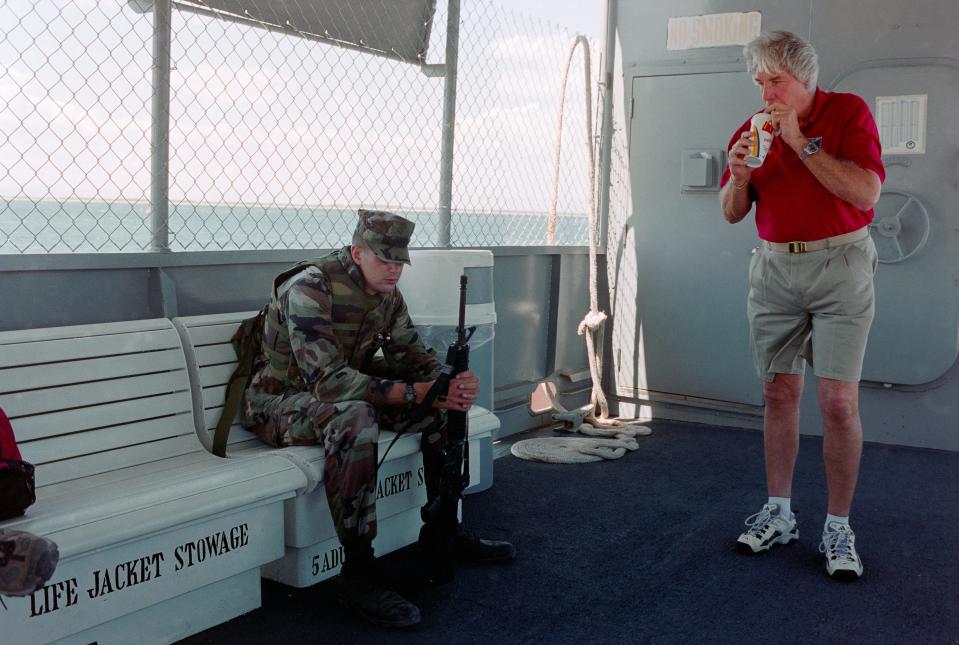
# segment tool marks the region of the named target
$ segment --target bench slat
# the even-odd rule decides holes
[[[57,365],[40,365],[7,369],[0,369],[0,393],[25,390],[98,380],[160,372],[171,370],[186,370],[182,351],[178,349],[169,349],[141,354],[133,354],[67,362]]]
[[[235,320],[224,322],[220,324],[215,324],[191,326],[187,326],[190,337],[195,347],[219,343],[230,343],[231,338],[238,328],[239,324],[246,318],[238,317]],[[254,316],[256,312],[251,312],[250,317]]]
[[[133,398],[173,392],[184,387],[185,381],[181,372],[163,372],[155,374],[64,386],[39,390],[20,392],[3,396],[2,405],[8,416],[12,418],[44,412],[56,409],[65,409],[92,405]]]
[[[242,464],[209,456],[208,460],[190,467],[171,470],[168,477],[159,480],[143,477],[131,481],[127,489],[92,490],[93,496],[82,508],[75,508],[76,499],[62,498],[52,505],[38,500],[38,515],[14,521],[12,526],[50,537],[60,544],[61,560],[150,535],[161,535],[171,529],[206,522],[216,517],[291,497],[295,490],[303,488],[307,483],[301,471],[285,459],[273,457],[258,458]],[[265,527],[255,520],[250,523],[250,531],[261,531]],[[280,508],[271,519],[282,522]],[[178,541],[167,544],[171,550]],[[208,598],[209,603],[214,603],[216,598]],[[112,598],[100,598],[108,603]],[[165,461],[180,462],[179,458]]]
[[[192,411],[192,398],[188,391],[180,392],[68,410],[17,418],[12,420],[18,440],[25,443],[34,440],[59,436],[91,429],[116,425]]]
[[[214,403],[217,410],[222,407],[225,401],[227,388],[227,383],[220,383],[222,384],[204,385],[202,387],[202,393],[204,404],[205,406],[214,405]]]
[[[195,353],[198,366],[202,368],[207,366],[226,363],[237,364],[237,358],[236,353],[231,343],[220,343],[195,347]]]
[[[191,415],[189,411],[179,415],[160,418],[72,434],[47,438],[22,444],[20,447],[24,455],[29,455],[28,461],[37,465],[67,459],[71,459],[100,452],[121,449],[125,447],[179,436],[188,435],[193,438],[195,445],[199,446],[191,421]]]
[[[68,338],[73,339],[91,336],[101,336],[105,334],[115,334],[130,333],[172,329],[171,321],[164,318],[154,319],[136,320],[105,323],[98,323],[61,327],[55,327],[5,331],[0,334],[0,346],[40,340],[52,340]]]
[[[231,426],[227,444],[232,449],[228,452],[228,456],[238,448],[240,444],[254,443],[262,446],[266,446],[255,433],[243,427],[238,421],[239,413],[238,412]],[[206,429],[212,439],[222,409],[222,405],[211,409],[204,410],[204,420]]]
[[[253,317],[259,312],[255,310],[243,312],[230,312],[226,313],[179,317],[177,320],[190,330],[191,338],[196,330],[220,324],[235,324],[247,318]]]
[[[229,382],[231,376],[236,367],[235,363],[231,364],[227,364],[208,366],[199,368],[200,386],[206,388],[210,386],[223,385]]]
[[[208,463],[212,455],[206,451],[194,450],[169,459],[164,459],[138,464],[133,467],[87,475],[80,479],[75,479],[68,482],[44,486],[42,500],[44,504],[55,503],[57,499],[64,498],[72,499],[85,497],[90,500],[98,499],[99,495],[85,492],[105,485],[118,490],[129,490],[132,482],[137,482],[144,478],[154,481],[185,465],[200,463]]]
[[[55,340],[42,340],[12,344],[0,345],[0,364],[7,368],[16,366],[65,361],[167,349],[180,349],[179,339],[174,329],[169,329],[131,334],[112,334]]]
[[[37,470],[36,476],[38,487],[117,469],[181,455],[198,450],[199,442],[194,433],[189,435],[182,435],[149,443],[126,447],[47,464]]]
[[[220,411],[224,407],[221,405],[216,405],[211,408],[206,408],[203,412],[203,418],[206,429],[212,432],[220,418]],[[235,430],[238,428],[242,430],[246,428],[240,425],[240,412],[238,409],[233,418],[233,426],[229,426]]]

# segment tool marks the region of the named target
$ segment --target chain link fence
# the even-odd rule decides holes
[[[417,222],[415,246],[437,244],[444,78],[425,74],[445,58],[446,2],[436,3],[424,66],[213,15],[200,0],[173,4],[171,45],[169,159],[169,233],[171,250],[333,248],[349,241],[357,208],[380,208],[402,213]],[[150,0],[104,1],[0,0],[0,253],[141,251],[150,249],[153,17]],[[462,0],[451,234],[453,246],[545,245],[563,64],[575,35],[565,28],[506,9],[488,0]],[[588,175],[582,60],[576,57],[567,90],[559,194],[558,244],[587,243]],[[390,0],[381,0],[385,9],[356,16],[356,22],[384,20]],[[594,45],[593,64],[598,69],[600,56]],[[254,15],[261,0],[249,0]]]

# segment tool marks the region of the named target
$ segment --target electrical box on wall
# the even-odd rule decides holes
[[[716,191],[722,171],[726,153],[719,149],[712,149],[706,150],[694,149],[682,151],[681,166],[681,190],[685,192],[694,191]]]

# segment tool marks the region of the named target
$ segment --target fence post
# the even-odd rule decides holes
[[[171,0],[154,0],[154,13],[153,64],[152,81],[153,85],[151,145],[151,187],[150,210],[151,232],[151,252],[169,252],[169,148],[170,94]]]
[[[437,246],[446,247],[451,246],[451,209],[453,164],[458,56],[458,43],[460,16],[460,0],[449,0],[445,60],[444,103],[439,198],[439,224]]]

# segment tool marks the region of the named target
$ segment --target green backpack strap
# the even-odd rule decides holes
[[[212,451],[215,456],[225,457],[228,437],[233,420],[239,410],[243,394],[249,383],[255,359],[261,348],[263,328],[267,307],[266,305],[256,316],[243,320],[231,340],[238,359],[238,364],[228,381],[226,399],[214,432]]]

